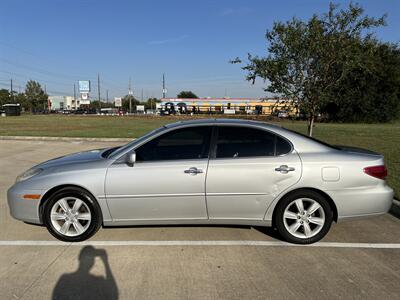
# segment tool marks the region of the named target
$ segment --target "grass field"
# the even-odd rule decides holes
[[[19,117],[6,117],[0,118],[0,136],[53,136],[76,137],[121,137],[134,138],[140,136],[153,129],[165,124],[184,119],[184,117],[160,117],[156,116],[150,117],[146,116],[128,117],[96,116],[55,115],[41,116],[24,115]],[[388,183],[395,189],[397,198],[400,198],[400,122],[385,124],[336,124],[322,123],[315,126],[314,137],[332,144],[349,145],[369,149],[384,154],[389,171]],[[284,121],[280,122],[271,122],[306,134],[306,123],[299,121]]]

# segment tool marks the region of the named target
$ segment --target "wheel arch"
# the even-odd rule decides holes
[[[308,187],[304,187],[302,188],[298,188],[289,191],[280,197],[280,198],[275,204],[272,214],[272,225],[275,226],[276,208],[277,205],[281,200],[295,192],[308,191],[312,191],[318,193],[318,194],[326,199],[333,213],[333,219],[336,223],[338,219],[338,211],[335,203],[331,197],[328,194],[321,190],[316,188]]]
[[[99,205],[99,208],[102,215],[101,208],[101,206],[100,206],[98,201],[94,195],[90,191],[83,187],[75,184],[63,184],[54,187],[48,190],[43,196],[40,201],[39,208],[38,207],[39,211],[38,210],[39,215],[40,223],[43,224],[43,211],[46,203],[49,198],[57,192],[65,188],[73,188],[81,190],[89,194],[94,201]]]

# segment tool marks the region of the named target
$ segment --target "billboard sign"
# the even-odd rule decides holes
[[[79,91],[81,93],[89,93],[90,91],[90,81],[88,80],[80,80],[78,81]]]
[[[122,107],[122,98],[120,97],[115,97],[114,99],[114,103],[115,107]]]
[[[81,92],[81,99],[84,100],[88,100],[88,93],[86,92]]]
[[[143,105],[137,105],[136,108],[138,112],[144,112],[145,110],[145,106]]]

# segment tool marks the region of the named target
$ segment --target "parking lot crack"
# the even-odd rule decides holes
[[[64,248],[48,265],[31,283],[23,292],[21,296],[16,299],[23,299],[27,292],[40,280],[43,276],[54,264],[70,247],[71,246],[71,242],[64,247]]]

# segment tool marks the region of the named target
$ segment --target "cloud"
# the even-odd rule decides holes
[[[185,39],[189,36],[187,35],[183,35],[175,38],[172,38],[160,40],[154,40],[149,42],[149,45],[160,45],[168,43],[177,42]]]
[[[249,13],[253,11],[251,8],[247,7],[240,7],[238,8],[226,8],[221,11],[220,15],[223,16],[236,15],[240,15]]]

